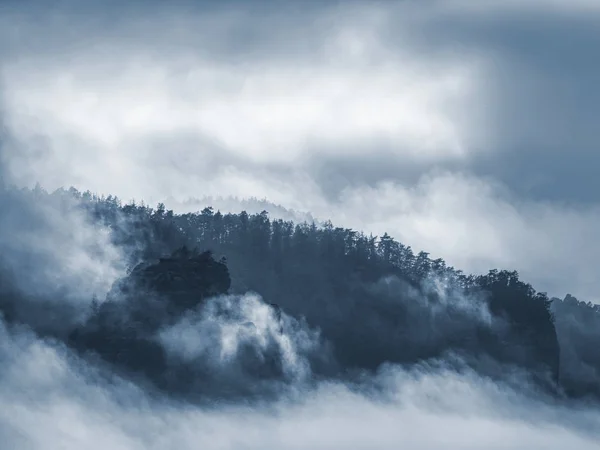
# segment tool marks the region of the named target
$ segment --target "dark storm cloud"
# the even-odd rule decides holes
[[[440,35],[438,39],[480,49],[495,61],[492,87],[498,92],[495,96],[495,139],[487,144],[496,151],[475,156],[470,168],[476,173],[494,176],[526,197],[586,203],[598,202],[598,179],[594,169],[600,166],[600,154],[597,150],[600,133],[598,125],[600,114],[600,91],[597,81],[600,77],[600,60],[594,56],[600,45],[600,16],[596,13],[560,14],[537,7],[537,9],[485,16],[472,21],[470,17],[455,17],[449,22],[433,23]]]
[[[482,3],[482,12],[460,7],[460,2],[454,2],[457,6],[430,10],[430,14],[414,12],[415,22],[407,24],[408,32],[394,33],[390,18],[380,33],[392,50],[408,35],[412,46],[425,54],[435,55],[443,49],[456,56],[474,54],[481,55],[487,66],[486,95],[470,106],[487,112],[490,116],[485,139],[477,141],[468,158],[456,161],[433,161],[434,166],[450,169],[458,167],[477,176],[492,177],[505,184],[523,198],[589,204],[598,202],[596,168],[600,166],[600,153],[597,149],[600,133],[598,118],[600,114],[600,60],[594,56],[600,46],[600,14],[594,10],[587,12],[584,6],[554,8],[544,2],[524,2],[523,7],[513,5],[495,12],[493,2],[489,13],[485,12],[486,6]],[[429,171],[432,163],[418,164],[400,157],[386,157],[385,152],[374,158],[370,153],[380,151],[382,144],[374,144],[358,158],[343,158],[330,164],[326,158],[314,164],[326,174],[316,170],[317,178],[327,192],[331,188],[335,194],[343,184],[375,183],[378,179],[393,180],[413,185],[420,175]],[[392,8],[392,16],[400,10]]]
[[[50,55],[54,52],[62,54],[83,50],[110,58],[99,41],[118,39],[122,46],[132,45],[139,49],[142,35],[148,51],[150,46],[155,54],[190,52],[209,55],[218,61],[271,60],[275,57],[286,59],[292,54],[306,54],[318,50],[320,40],[325,33],[317,16],[319,12],[326,12],[340,4],[337,0],[327,1],[308,0],[301,4],[288,0],[261,0],[255,1],[231,0],[217,1],[211,0],[163,2],[138,0],[127,2],[112,0],[81,3],[73,0],[46,2],[35,1],[3,2],[1,9],[4,19],[11,19],[2,32],[7,38],[0,46],[5,55],[17,58],[22,50]],[[18,22],[36,26],[35,33],[21,26]],[[204,17],[213,17],[215,21],[205,21]]]

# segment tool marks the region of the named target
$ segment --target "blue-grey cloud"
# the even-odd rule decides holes
[[[551,293],[573,292],[594,299],[599,286],[590,273],[598,236],[592,226],[597,217],[596,153],[598,100],[594,81],[600,69],[592,54],[600,38],[598,9],[592,1],[578,0],[565,5],[549,0],[468,2],[453,0],[418,2],[256,2],[133,4],[6,3],[0,20],[2,107],[5,130],[3,165],[11,180],[19,184],[41,183],[49,188],[72,184],[87,189],[155,202],[171,197],[180,203],[191,197],[229,196],[266,198],[284,206],[313,213],[315,217],[380,233],[384,228],[414,247],[432,252],[467,270],[483,271],[492,266],[513,267]],[[439,198],[454,204],[456,195],[473,201],[450,211]],[[560,241],[560,251],[549,250]],[[552,269],[542,263],[550,258]]]

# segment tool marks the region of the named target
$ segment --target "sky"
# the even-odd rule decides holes
[[[386,231],[400,241],[467,272],[484,272],[493,267],[515,269],[539,290],[561,297],[568,292],[586,301],[600,302],[596,262],[600,247],[600,203],[597,177],[600,104],[600,59],[593,57],[600,43],[600,2],[592,0],[446,1],[277,1],[121,2],[19,1],[0,1],[0,159],[3,179],[21,186],[39,184],[49,190],[68,186],[155,204],[168,198],[181,203],[191,198],[229,196],[262,198],[336,224],[380,235]]]

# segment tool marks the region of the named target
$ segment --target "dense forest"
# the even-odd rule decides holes
[[[5,213],[1,220],[0,308],[7,324],[28,327],[46,339],[58,341],[73,352],[147,388],[189,399],[221,398],[278,392],[282,386],[326,378],[360,379],[363,373],[379,370],[387,364],[412,365],[430,361],[510,382],[512,374],[525,374],[533,386],[555,395],[589,399],[600,398],[600,307],[568,296],[564,299],[550,298],[520,279],[518,272],[495,269],[484,275],[470,275],[399,242],[388,234],[374,236],[332,224],[298,223],[269,217],[268,212],[225,214],[208,206],[198,213],[176,214],[161,203],[156,208],[133,202],[124,205],[117,197],[61,189],[49,194],[38,186],[34,190],[2,188],[0,207]],[[59,299],[70,295],[69,286],[54,284],[42,268],[52,264],[54,256],[37,250],[39,243],[28,243],[14,236],[41,236],[53,226],[48,210],[64,218],[83,217],[68,233],[79,233],[84,226],[107,234],[127,268],[107,293],[89,293],[90,297],[68,302]],[[91,248],[87,254],[102,256],[102,249]]]

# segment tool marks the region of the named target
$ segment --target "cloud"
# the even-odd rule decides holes
[[[50,195],[38,191],[26,193],[16,189],[0,189],[0,208],[3,212],[0,218],[0,265],[2,269],[2,278],[0,300],[3,310],[10,309],[18,320],[45,331],[60,331],[66,329],[69,323],[84,316],[94,295],[102,298],[108,291],[115,280],[124,274],[125,266],[123,252],[112,243],[110,230],[96,222],[67,191],[58,191]]]
[[[480,2],[439,2],[444,12],[428,23],[424,39],[433,47],[450,42],[476,52],[488,62],[487,97],[488,126],[485,145],[487,151],[475,153],[467,168],[476,174],[490,176],[510,186],[519,196],[541,200],[593,204],[598,202],[594,192],[599,188],[593,170],[599,163],[596,145],[600,136],[594,119],[598,114],[598,91],[594,84],[600,73],[600,65],[592,56],[600,41],[598,30],[600,12],[597,2],[585,1],[570,2],[540,1],[533,0],[521,2],[484,1]]]
[[[399,241],[412,245],[415,250],[431,251],[433,259],[439,256],[446,258],[448,263],[468,272],[482,273],[493,267],[518,269],[526,280],[532,282],[538,289],[563,295],[566,288],[591,301],[598,301],[598,287],[594,269],[598,246],[598,233],[595,225],[600,217],[600,211],[597,207],[579,206],[532,201],[515,197],[514,193],[492,180],[445,172],[439,172],[422,178],[416,186],[404,186],[393,182],[382,183],[378,186],[349,189],[344,192],[338,205],[330,209],[328,217],[333,217],[336,221],[361,229],[367,229],[381,235],[391,229]]]
[[[94,175],[99,169],[118,178],[137,178],[131,173],[156,169],[147,168],[148,161],[164,157],[164,147],[151,145],[165,139],[176,149],[178,160],[191,161],[191,169],[197,169],[206,157],[213,163],[240,165],[296,165],[312,155],[350,155],[384,148],[413,161],[463,158],[468,150],[475,118],[466,119],[481,70],[476,59],[467,54],[457,57],[440,52],[434,60],[416,52],[408,38],[390,47],[383,32],[392,25],[383,16],[384,11],[350,7],[344,10],[324,8],[322,16],[294,18],[275,14],[256,20],[247,13],[209,13],[207,17],[193,14],[194,23],[182,13],[158,17],[133,19],[105,34],[91,27],[85,47],[66,46],[66,52],[49,58],[38,52],[25,51],[2,65],[7,127],[22,149],[39,147],[43,157],[34,159],[20,152],[30,166],[21,176],[24,180],[42,176],[48,184],[71,182],[105,188]],[[246,52],[221,58],[219,45],[206,43],[220,26],[234,31],[240,25],[251,34]],[[319,40],[309,52],[292,44],[286,53],[277,50],[281,39],[287,41],[315,26]],[[260,27],[274,28],[275,35],[263,42]],[[151,34],[156,27],[162,27],[163,46]],[[137,196],[123,180],[116,188]],[[20,27],[35,33],[30,22],[21,18]],[[51,24],[42,22],[41,32],[56,31]],[[164,44],[187,42],[166,52]],[[24,161],[19,159],[12,167],[23,169]],[[61,176],[50,174],[49,166],[58,169]],[[76,25],[75,37],[84,32]]]
[[[600,13],[600,8],[598,3],[593,0],[576,0],[567,3],[556,0],[527,0],[523,1],[511,0],[506,1],[496,0],[484,0],[480,2],[470,2],[467,0],[451,0],[447,2],[436,2],[449,10],[459,11],[461,13],[489,14],[527,12],[534,12],[538,14],[573,14],[578,15],[594,13]]]
[[[598,164],[593,148],[598,137],[592,117],[597,116],[593,54],[597,41],[596,2],[582,0],[565,3],[532,0],[525,2],[420,2],[331,4],[318,1],[300,9],[289,2],[277,9],[267,2],[251,7],[228,1],[226,8],[181,6],[83,7],[43,11],[34,3],[4,9],[0,23],[1,174],[6,181],[22,185],[40,182],[49,189],[68,185],[155,202],[171,196],[177,202],[207,195],[255,196],[377,234],[387,231],[403,242],[445,258],[458,268],[478,272],[497,266],[520,269],[523,277],[554,294],[567,289],[586,299],[597,300],[598,282],[593,270],[598,252],[596,177],[585,177]],[[55,341],[0,322],[0,440],[10,448],[227,448],[397,448],[399,443],[410,448],[597,448],[600,419],[597,410],[547,399],[524,384],[518,392],[467,371],[457,373],[435,360],[410,369],[392,365],[360,384],[336,382],[304,383],[317,345],[316,331],[283,316],[285,333],[279,335],[272,310],[253,295],[221,298],[163,330],[160,339],[172,359],[209,363],[206,370],[225,373],[248,353],[281,358],[291,385],[275,402],[191,405],[151,394],[78,356]],[[74,317],[63,314],[62,305],[84,310],[94,292],[101,295],[123,269],[121,253],[110,244],[109,234],[57,194],[56,205],[41,205],[1,196],[0,245],[21,297],[45,292],[65,300],[48,313],[21,303],[20,319],[40,331],[67,329]],[[462,298],[442,297],[452,307],[486,321],[486,310],[467,310]]]
[[[114,377],[110,381],[57,344],[40,340],[24,330],[9,329],[2,325],[0,352],[3,367],[0,386],[0,430],[4,444],[9,448],[99,448],[132,449],[195,448],[199,445],[207,449],[254,448],[396,448],[399,443],[411,448],[492,448],[563,448],[570,445],[584,450],[596,448],[600,418],[597,411],[579,407],[547,403],[543,400],[515,395],[510,389],[467,373],[462,375],[424,366],[410,371],[390,366],[374,383],[386,389],[382,394],[337,383],[326,383],[270,404],[218,405],[193,406],[147,396],[134,386]]]
[[[324,359],[328,349],[322,344],[317,330],[311,330],[306,323],[300,322],[267,304],[256,294],[224,296],[211,299],[198,310],[189,313],[176,323],[161,330],[156,338],[167,352],[172,365],[185,364],[193,368],[198,388],[187,387],[192,390],[200,390],[213,397],[219,392],[243,391],[266,393],[282,389],[279,380],[288,383],[308,382],[312,376],[311,359]]]
[[[598,165],[596,75],[600,67],[591,56],[599,42],[595,2],[584,0],[562,3],[552,1],[494,2],[400,2],[343,4],[318,2],[299,7],[285,1],[276,7],[267,2],[250,7],[231,1],[221,8],[210,4],[144,8],[137,4],[127,8],[54,9],[46,14],[30,14],[26,7],[10,9],[1,26],[4,44],[1,68],[3,121],[6,129],[3,156],[5,171],[16,184],[40,182],[49,189],[65,185],[156,203],[171,197],[176,205],[191,197],[228,196],[265,198],[283,206],[312,213],[315,217],[381,234],[384,229],[408,244],[445,258],[460,269],[480,271],[499,266],[517,269],[542,289],[556,293],[570,291],[594,300],[597,283],[589,268],[594,262],[597,178],[592,170]]]

